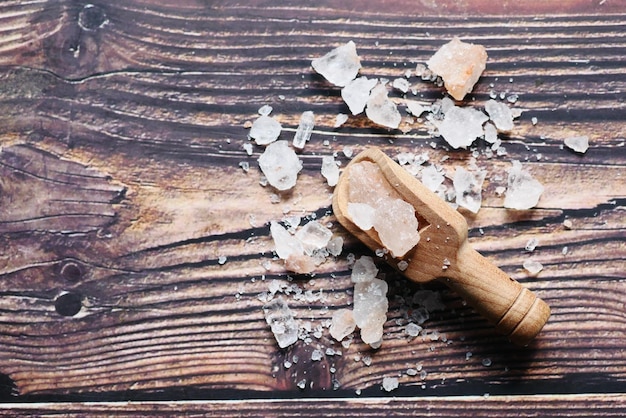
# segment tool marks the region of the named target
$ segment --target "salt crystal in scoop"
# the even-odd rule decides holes
[[[332,50],[324,56],[314,59],[311,64],[314,70],[320,74],[330,82],[337,86],[345,86],[356,77],[361,67],[360,59],[357,53],[355,43],[352,41],[349,42]]]

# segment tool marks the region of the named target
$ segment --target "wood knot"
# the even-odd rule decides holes
[[[88,31],[94,31],[104,26],[109,22],[108,18],[104,9],[98,6],[91,4],[86,4],[83,8],[79,13],[78,18],[78,24],[81,29]]]
[[[55,310],[59,315],[64,316],[75,316],[81,310],[82,306],[82,298],[79,294],[75,293],[64,293],[55,298]]]
[[[61,263],[60,269],[59,273],[62,278],[70,282],[75,282],[79,281],[82,277],[83,273],[82,269],[80,265],[73,261],[66,261]]]

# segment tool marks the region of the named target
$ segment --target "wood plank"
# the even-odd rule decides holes
[[[626,206],[624,97],[625,15],[513,16],[504,27],[501,17],[433,17],[400,13],[338,12],[329,8],[307,9],[311,19],[303,19],[301,7],[209,7],[197,2],[156,6],[139,1],[102,5],[89,12],[71,2],[8,2],[0,6],[0,30],[16,34],[0,39],[0,139],[1,143],[0,246],[0,371],[7,376],[4,395],[57,396],[78,393],[112,393],[122,398],[185,388],[244,397],[261,392],[279,397],[332,396],[334,386],[351,395],[357,388],[377,394],[384,376],[400,376],[399,394],[406,396],[499,393],[552,393],[562,381],[564,393],[605,390],[624,393],[626,374],[624,288],[626,261],[624,210]],[[334,310],[351,304],[348,253],[367,254],[335,221],[330,211],[330,192],[319,174],[321,156],[336,152],[344,165],[343,146],[381,145],[387,153],[425,152],[448,171],[470,163],[471,151],[450,151],[419,122],[406,134],[382,130],[355,116],[340,130],[332,128],[335,114],[345,110],[337,90],[312,72],[309,60],[345,40],[355,39],[368,76],[399,78],[456,33],[486,46],[490,56],[487,70],[474,92],[472,105],[482,107],[492,91],[521,95],[514,107],[526,110],[505,142],[507,157],[487,157],[485,144],[477,145],[477,162],[489,172],[483,207],[477,216],[467,215],[473,244],[508,273],[534,290],[553,307],[553,318],[531,349],[514,349],[454,295],[435,284],[427,287],[441,294],[447,307],[425,323],[429,331],[447,335],[445,340],[426,337],[408,341],[403,331],[417,287],[381,264],[392,293],[385,345],[374,353],[356,339],[348,350],[324,337],[279,351],[263,319],[259,296],[273,279],[325,297],[321,302],[288,297],[291,308],[314,328],[325,324]],[[241,145],[247,141],[244,126],[264,103],[272,104],[289,140],[302,110],[315,110],[318,119],[314,136],[301,156],[305,166],[294,191],[272,204],[274,191],[260,186],[256,163],[261,147],[248,157]],[[346,239],[344,255],[321,266],[315,277],[290,277],[273,257],[267,222],[281,218],[286,210],[333,223],[332,231]],[[511,158],[522,160],[547,188],[537,209],[516,214],[504,209],[495,188],[504,185]],[[564,138],[576,134],[589,135],[592,147],[583,157],[560,148]],[[434,102],[442,90],[413,77],[420,99]],[[530,256],[542,262],[546,269],[534,279],[520,267]],[[330,347],[343,352],[314,363],[311,351]],[[538,238],[541,243],[532,256],[523,250],[527,239]],[[407,376],[406,369],[422,366],[426,376]],[[253,167],[247,174],[237,165],[243,160]],[[297,384],[304,379],[308,388],[302,393]],[[563,228],[565,218],[573,222],[572,229]],[[78,299],[80,311],[69,314]],[[556,401],[557,410],[568,400]]]

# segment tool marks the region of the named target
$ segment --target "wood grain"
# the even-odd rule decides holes
[[[250,7],[189,1],[157,5],[148,1],[98,2],[87,9],[81,2],[7,1],[0,4],[0,177],[0,371],[7,376],[2,397],[37,400],[92,393],[121,400],[158,392],[174,397],[193,389],[194,396],[231,399],[270,394],[276,397],[352,395],[357,388],[377,395],[383,376],[401,376],[397,395],[416,396],[608,392],[626,392],[625,313],[626,246],[625,111],[626,14],[579,14],[540,17],[514,15],[506,17],[438,17],[395,10],[384,13],[295,7]],[[488,171],[482,210],[475,216],[465,213],[473,246],[551,305],[553,317],[531,349],[515,349],[453,294],[435,286],[448,308],[425,323],[429,331],[447,335],[445,342],[427,337],[407,341],[403,328],[416,287],[381,265],[392,290],[384,347],[373,353],[357,340],[346,350],[326,336],[279,351],[263,318],[259,296],[273,279],[325,296],[321,302],[288,299],[298,318],[318,326],[351,301],[347,253],[369,254],[336,223],[330,209],[330,192],[319,174],[321,156],[336,152],[344,165],[343,146],[381,145],[389,156],[403,151],[424,152],[449,171],[469,163],[471,151],[450,151],[419,122],[406,134],[381,130],[354,116],[339,130],[332,128],[336,113],[346,111],[337,90],[311,71],[310,59],[351,38],[356,42],[367,76],[399,78],[454,35],[485,45],[489,54],[488,68],[466,104],[482,108],[491,90],[521,95],[515,106],[525,111],[505,141],[508,156],[487,158],[478,144],[477,163]],[[249,157],[242,148],[247,133],[243,126],[262,104],[271,104],[289,140],[302,110],[315,110],[317,127],[301,158],[305,165],[294,191],[272,204],[273,191],[260,186],[256,163],[261,147]],[[281,218],[285,210],[330,222],[347,243],[343,255],[321,266],[315,277],[288,277],[280,262],[274,260],[267,222]],[[494,189],[504,184],[511,159],[520,159],[547,188],[537,208],[519,213],[505,210]],[[565,137],[588,134],[592,148],[582,157],[560,147]],[[443,96],[440,88],[412,77],[420,100],[432,101]],[[530,256],[546,266],[537,278],[528,277],[520,265]],[[310,361],[312,351],[319,347],[341,349],[343,354]],[[570,400],[557,398],[544,406],[561,412]],[[528,238],[540,239],[533,255],[523,250]],[[608,413],[620,409],[610,399],[600,398]],[[425,378],[404,373],[420,364]],[[79,312],[67,316],[72,300],[80,300]],[[288,369],[283,364],[296,355],[301,360]],[[237,165],[243,160],[252,166],[247,174]],[[457,409],[472,412],[476,400]],[[513,412],[522,404],[502,404]],[[580,415],[588,404],[580,398]],[[304,392],[296,385],[306,379]],[[361,359],[372,358],[369,368]]]

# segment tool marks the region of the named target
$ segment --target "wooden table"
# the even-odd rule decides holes
[[[266,1],[134,0],[110,2],[4,0],[0,5],[0,373],[2,415],[171,415],[314,416],[622,416],[626,410],[626,171],[626,5],[623,0],[544,2],[373,1]],[[505,139],[506,156],[486,158],[484,142],[477,141],[477,164],[488,172],[481,210],[475,215],[465,212],[476,249],[551,304],[553,316],[531,347],[515,348],[443,285],[424,286],[441,294],[447,307],[424,323],[428,336],[408,340],[404,333],[407,299],[418,287],[379,263],[390,286],[390,307],[382,348],[370,351],[357,337],[347,350],[324,334],[279,350],[264,319],[259,296],[274,279],[324,297],[315,303],[284,296],[300,320],[323,326],[335,310],[351,304],[348,254],[370,254],[337,224],[330,210],[331,191],[319,173],[321,157],[335,153],[345,166],[344,147],[380,146],[390,155],[425,152],[448,171],[469,164],[472,150],[450,151],[419,122],[407,133],[379,129],[356,115],[339,129],[332,128],[336,113],[348,111],[336,89],[311,70],[310,60],[354,39],[363,63],[362,75],[394,79],[424,62],[453,35],[486,46],[489,56],[487,69],[464,105],[482,109],[491,92],[520,95],[513,107],[525,110]],[[265,103],[284,127],[282,138],[290,140],[303,110],[314,110],[317,126],[301,157],[304,166],[295,189],[274,204],[271,187],[262,187],[256,161],[263,149],[257,145],[249,157],[241,146],[248,141],[245,125]],[[314,277],[288,276],[274,256],[268,224],[287,213],[319,218],[346,240],[342,255],[320,266]],[[506,170],[516,158],[546,186],[538,207],[527,211],[507,211],[495,189],[506,184]],[[420,100],[432,102],[443,96],[441,88],[412,76]],[[592,146],[583,156],[562,147],[564,138],[586,134]],[[521,263],[530,257],[545,265],[538,277],[529,277]],[[380,389],[383,377],[399,377],[400,387],[389,393]],[[311,361],[311,351],[330,347],[343,352]],[[533,253],[523,250],[531,237],[540,242]],[[422,368],[424,375],[408,376],[405,370]],[[251,164],[248,173],[239,166],[240,161]]]

